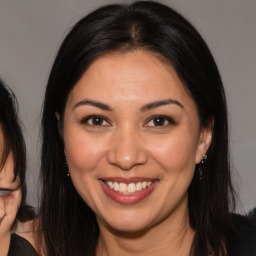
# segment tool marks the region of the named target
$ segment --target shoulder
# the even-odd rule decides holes
[[[34,229],[35,221],[33,220],[29,220],[31,221],[23,222],[19,222],[15,231],[15,233],[21,237],[22,237],[27,240],[31,244],[34,246],[35,246],[35,234]]]
[[[256,210],[254,210],[254,213],[246,216],[244,216],[236,214],[232,214],[231,216],[232,224],[232,228],[229,229],[228,234],[228,245],[229,255],[236,256],[244,256],[242,255],[251,256],[255,256],[256,254],[256,224],[253,220],[253,217],[255,221]]]
[[[22,255],[31,256],[38,256],[38,255],[34,248],[27,240],[20,236],[14,233],[13,233],[11,237],[10,245],[9,249],[8,256],[24,256]]]
[[[247,218],[248,216],[249,221],[251,221],[256,227],[256,208],[255,208],[248,214]]]
[[[32,248],[36,248],[36,246],[35,225],[36,221],[34,220],[29,220],[31,221],[23,222],[19,222],[16,228],[15,233],[20,241],[22,240],[24,243],[24,241],[28,243]]]

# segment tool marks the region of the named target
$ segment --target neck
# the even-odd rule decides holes
[[[126,256],[131,255],[142,256],[146,255],[149,256],[158,255],[165,256],[169,255],[176,256],[187,256],[189,255],[194,236],[194,232],[190,226],[189,222],[188,211],[187,210],[182,214],[179,212],[175,217],[173,213],[164,220],[153,227],[138,232],[128,233],[112,230],[109,228],[100,227],[100,234],[96,251],[96,256],[115,256],[119,255]]]

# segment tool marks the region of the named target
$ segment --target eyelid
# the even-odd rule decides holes
[[[111,125],[109,120],[105,117],[101,115],[90,115],[88,116],[87,116],[83,118],[82,119],[80,122],[82,124],[87,124],[93,126],[97,126],[97,125],[94,125],[88,123],[88,121],[92,119],[93,118],[98,118],[102,119],[108,123],[108,125]],[[98,126],[107,126],[105,125],[98,125]]]
[[[0,197],[8,197],[13,191],[14,190],[6,189],[0,189]]]
[[[173,125],[177,124],[176,123],[173,118],[169,117],[171,116],[161,115],[154,115],[147,119],[145,126],[154,127],[159,127],[157,128],[166,127],[166,126],[171,124]],[[157,126],[156,125],[152,126],[147,125],[147,124],[157,118],[162,118],[168,121],[168,124],[167,125]]]

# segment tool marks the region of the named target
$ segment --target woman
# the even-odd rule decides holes
[[[233,189],[230,176],[227,115],[225,94],[219,73],[211,53],[199,34],[183,17],[168,7],[154,2],[141,1],[128,5],[110,5],[100,8],[79,21],[67,36],[61,46],[52,68],[46,91],[42,121],[42,203],[39,217],[43,243],[42,250],[46,255],[204,255],[254,255],[253,241],[253,231],[246,219],[242,219],[242,228],[251,231],[252,236],[241,246],[239,237],[242,235],[233,219],[243,217],[229,215],[235,204]]]
[[[26,192],[25,176],[26,160],[26,156],[25,145],[18,119],[15,107],[17,103],[14,94],[0,81],[0,249],[1,255],[15,256],[24,255],[32,256],[37,255],[31,244],[23,238],[11,232],[15,228],[17,221],[24,222],[31,220],[34,216],[33,209],[25,204]]]

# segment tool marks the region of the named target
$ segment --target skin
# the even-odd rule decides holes
[[[0,197],[0,241],[1,255],[6,256],[8,253],[10,242],[11,230],[17,214],[20,205],[21,199],[21,191],[19,187],[19,181],[18,177],[15,181],[13,181],[14,177],[14,162],[13,158],[12,153],[10,153],[0,173],[0,189],[8,189],[13,191],[7,196]],[[3,149],[4,141],[2,130],[0,125],[0,145]]]
[[[156,55],[140,50],[127,53],[114,53],[100,57],[94,61],[70,93],[65,109],[62,133],[71,178],[79,194],[95,213],[100,229],[100,235],[97,248],[97,255],[171,255],[188,255],[194,234],[189,224],[188,213],[188,198],[187,191],[194,174],[195,165],[202,160],[202,154],[206,153],[211,141],[212,133],[211,125],[201,128],[195,102],[186,90],[172,67]],[[127,179],[136,177],[152,179],[156,181],[154,189],[147,197],[135,204],[121,204],[114,201],[106,195],[99,180],[103,177],[112,178],[119,177]],[[94,101],[107,105],[109,109],[102,109],[101,105],[90,104]],[[95,118],[89,118],[92,114],[101,116],[97,123]],[[154,102],[163,102],[154,106]],[[161,115],[160,120],[154,117]],[[60,114],[56,113],[58,119]]]

